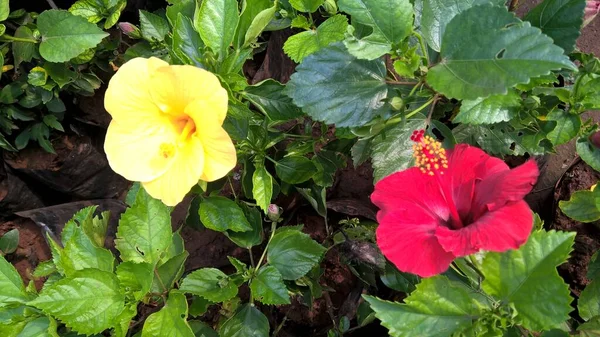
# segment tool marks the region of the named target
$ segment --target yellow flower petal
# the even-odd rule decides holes
[[[201,177],[204,164],[204,152],[202,144],[199,138],[195,136],[192,136],[178,148],[178,152],[172,164],[166,172],[154,180],[142,183],[147,192],[153,197],[159,199],[168,206],[174,206],[183,200],[185,196]]]
[[[224,96],[216,94],[211,100],[198,100],[193,102],[187,106],[185,113],[193,118],[196,126],[195,134],[201,140],[204,150],[205,161],[203,173],[201,179],[205,181],[213,181],[222,178],[235,167],[237,159],[236,155],[236,151],[231,139],[225,130],[221,126],[223,121],[221,111],[226,111],[227,107],[227,97],[225,92]]]
[[[134,124],[142,119],[151,119],[160,116],[160,110],[152,101],[150,95],[150,76],[157,69],[168,66],[169,64],[157,58],[144,59],[146,58],[134,58],[123,65],[111,79],[105,94],[104,103],[106,109],[113,118],[123,124]]]
[[[218,103],[219,110],[214,112],[225,118],[227,105],[227,95],[216,76],[208,71],[193,66],[185,65],[176,65],[157,69],[153,74],[150,80],[151,93],[154,103],[159,106],[163,112],[177,116],[183,113],[188,105],[193,102],[200,99]],[[225,110],[221,111],[224,105]]]
[[[177,153],[177,135],[169,123],[162,123],[150,124],[141,122],[136,125],[122,124],[113,119],[110,124],[106,135],[104,147],[110,166],[115,172],[132,181],[147,181],[152,180],[163,174],[169,167]]]

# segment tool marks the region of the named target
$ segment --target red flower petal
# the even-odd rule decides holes
[[[438,241],[443,248],[457,256],[466,256],[477,252],[482,249],[484,250],[500,252],[517,248],[526,241],[532,229],[533,221],[532,213],[527,203],[521,200],[507,205],[491,212],[487,212],[475,222],[459,230],[452,230],[446,227],[437,227],[436,234]]]
[[[378,213],[379,226],[376,232],[377,244],[383,253],[399,270],[427,277],[439,274],[447,270],[450,264],[456,257],[442,248],[435,236],[436,229],[441,225],[440,221],[421,208],[415,208],[411,210],[402,210]]]
[[[381,209],[380,213],[385,213],[389,211],[401,210],[405,210],[425,213],[430,217],[446,220],[449,218],[449,210],[446,202],[440,191],[439,185],[435,177],[429,176],[423,173],[418,168],[414,167],[406,170],[394,173],[384,178],[377,183],[371,198],[372,202]]]
[[[526,194],[530,192],[537,180],[539,173],[537,165],[532,159],[512,170],[502,171],[483,179],[475,188],[475,195],[472,212],[481,214],[486,210],[482,209],[486,206],[488,211],[493,211],[502,207],[509,202],[523,199]]]

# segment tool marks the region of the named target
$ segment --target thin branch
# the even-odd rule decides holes
[[[519,0],[511,0],[509,4],[509,11],[513,12],[514,11],[516,10],[519,5]]]
[[[59,9],[57,5],[55,4],[53,0],[47,0],[48,3],[52,9]]]
[[[426,124],[430,124],[433,112],[437,102],[440,98],[439,94],[436,94],[434,97],[426,120]]]
[[[404,85],[411,86],[419,84],[421,82],[416,82],[400,81],[386,80],[386,84],[397,85]]]

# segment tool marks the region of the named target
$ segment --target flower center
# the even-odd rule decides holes
[[[195,123],[192,118],[188,117],[186,117],[184,121],[185,124],[181,123],[180,125],[183,124],[183,127],[180,132],[178,139],[179,142],[183,142],[187,140],[189,136],[190,136],[195,132],[196,128]]]
[[[175,146],[172,144],[168,143],[164,143],[160,145],[160,147],[159,152],[162,157],[166,159],[173,157],[176,151]]]
[[[424,136],[425,131],[421,129],[422,130],[415,130],[411,136],[410,139],[416,143],[413,146],[413,155],[416,162],[416,166],[420,168],[421,172],[433,176],[437,173],[443,176],[445,169],[448,169],[448,161],[446,156],[446,152],[441,143],[437,141],[430,136]]]

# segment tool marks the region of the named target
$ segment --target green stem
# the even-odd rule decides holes
[[[419,41],[422,52],[425,57],[425,66],[429,66],[429,61],[430,63],[428,52],[423,38],[420,34],[415,32],[415,35]]]
[[[437,97],[434,97],[432,98],[424,104],[418,108],[412,111],[405,116],[405,118],[409,118],[413,116],[423,110],[428,106],[435,101]]]
[[[253,253],[251,248],[252,247],[248,248],[249,254],[251,265],[254,269],[255,267],[254,259],[253,257]]]
[[[423,81],[420,81],[416,83],[414,87],[413,87],[409,93],[409,97],[413,95],[416,92],[417,88],[422,87]]]
[[[15,42],[23,42],[34,43],[38,43],[38,41],[33,39],[21,38],[8,35],[2,35],[1,38],[4,39]]]
[[[271,226],[271,234],[263,252],[256,267],[256,268],[260,268],[261,265],[265,257],[270,243],[274,236],[276,227],[277,226],[277,222],[273,222]]]

